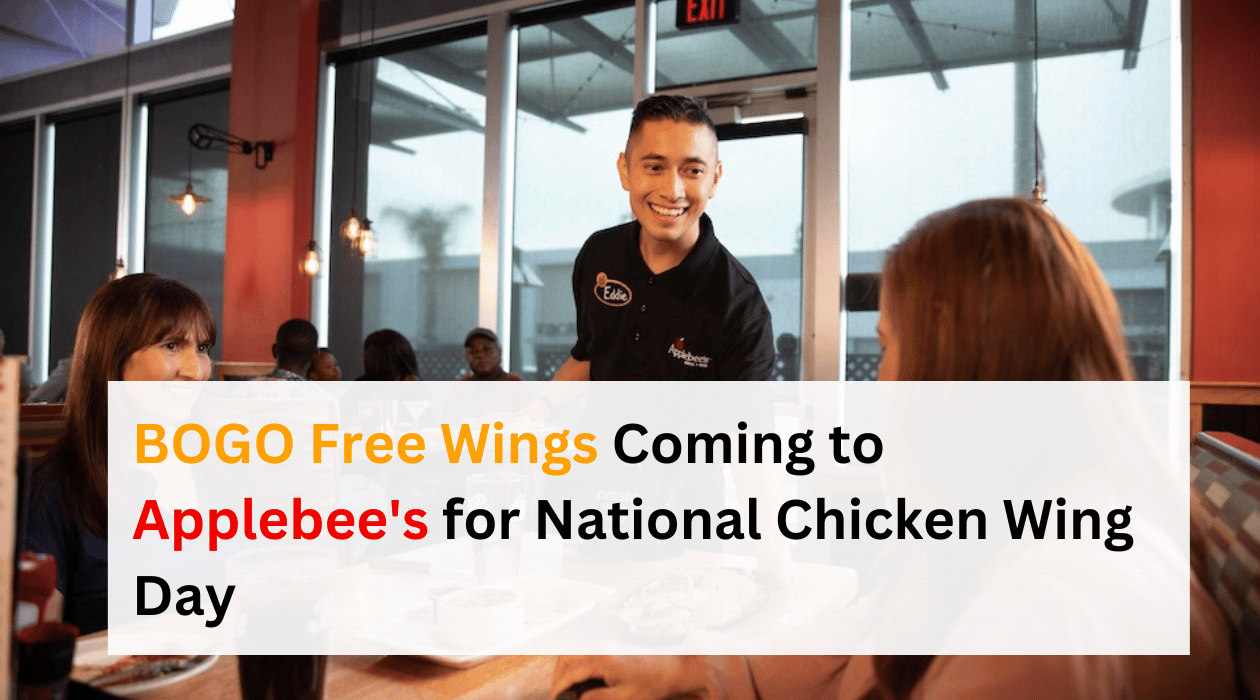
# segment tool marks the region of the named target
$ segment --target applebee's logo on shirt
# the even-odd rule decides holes
[[[630,288],[622,282],[611,279],[603,271],[597,274],[594,292],[596,298],[605,305],[616,307],[624,306],[630,303],[632,295]]]
[[[682,360],[683,364],[687,367],[702,369],[707,369],[711,361],[710,357],[691,353],[685,349],[684,337],[678,337],[668,349],[668,353],[673,357]]]

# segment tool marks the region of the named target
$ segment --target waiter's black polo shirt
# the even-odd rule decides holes
[[[659,274],[651,273],[639,250],[640,225],[637,221],[597,232],[586,241],[575,262],[573,276],[578,339],[570,354],[578,361],[590,361],[591,380],[769,380],[773,374],[774,354],[770,314],[754,278],[716,238],[708,215],[702,215],[698,243],[678,266]]]

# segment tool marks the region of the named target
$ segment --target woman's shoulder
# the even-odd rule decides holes
[[[39,461],[32,466],[29,473],[29,482],[26,490],[29,495],[31,506],[39,505],[50,500],[59,500],[65,488],[66,482],[72,475],[74,464],[74,457],[65,443],[58,443]]]
[[[33,467],[26,490],[25,519],[23,534],[23,549],[38,552],[57,555],[59,560],[65,553],[76,549],[81,532],[76,519],[71,514],[73,510],[68,502],[67,481],[71,474],[71,458],[57,449]]]

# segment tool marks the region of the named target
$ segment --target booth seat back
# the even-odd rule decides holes
[[[1216,600],[1233,630],[1237,663],[1242,689],[1252,698],[1260,698],[1260,445],[1226,433],[1200,433],[1191,451],[1192,516],[1202,537],[1203,552],[1199,552],[1206,586]]]
[[[65,430],[65,404],[22,404],[19,409],[19,448],[26,451],[32,462],[38,462],[61,436]]]

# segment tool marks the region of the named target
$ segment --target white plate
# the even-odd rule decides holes
[[[127,684],[107,686],[106,691],[119,695],[131,695],[145,692],[182,682],[207,670],[219,659],[219,655],[210,655],[200,663],[194,666],[158,677]],[[106,667],[127,657],[123,656],[110,656],[107,650],[107,636],[86,640],[79,640],[76,645],[73,677],[82,677],[83,672],[94,667]]]
[[[469,668],[498,657],[491,655],[472,655],[462,656],[454,655],[450,656],[430,655],[418,655],[413,657],[429,661],[444,666],[455,668]]]
[[[523,644],[572,622],[593,609],[597,603],[611,596],[615,589],[596,584],[553,577],[523,576],[493,584],[497,588],[519,591],[524,600],[524,624],[521,632],[484,647],[469,649],[455,648],[443,641],[436,628],[433,604],[427,597],[416,596],[415,589],[402,588],[385,599],[396,601],[409,599],[416,602],[415,608],[392,610],[389,617],[363,631],[360,638],[380,645],[383,652],[423,658],[442,665],[462,668],[475,665],[501,654],[520,653]],[[568,595],[558,596],[556,591],[565,591]]]

